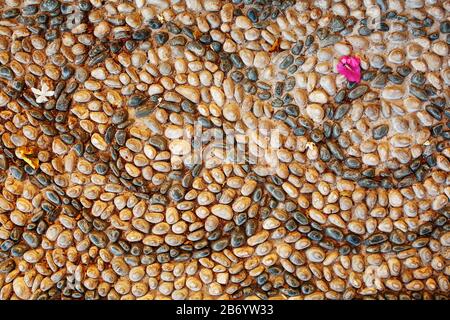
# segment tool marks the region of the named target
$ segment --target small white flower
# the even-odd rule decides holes
[[[48,98],[46,97],[50,97],[54,95],[54,91],[50,91],[49,88],[49,86],[44,82],[42,85],[41,90],[35,88],[31,88],[32,92],[35,94],[37,103],[43,103],[48,101]]]

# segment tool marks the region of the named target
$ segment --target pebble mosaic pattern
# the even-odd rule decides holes
[[[116,0],[0,0],[0,299],[447,299],[449,295],[450,255],[450,176],[450,132],[449,85],[450,1],[428,0]],[[349,82],[335,70],[341,56],[356,56],[361,60],[362,80],[358,83]],[[208,144],[215,135],[231,137],[236,148],[244,153],[242,161],[225,161],[223,145]],[[208,157],[197,164],[189,154],[208,148]],[[196,124],[201,124],[201,146],[185,139],[194,135]],[[250,162],[250,153],[263,150],[266,163]],[[267,138],[275,128],[282,136],[275,146]],[[257,141],[253,149],[246,144],[253,138]]]

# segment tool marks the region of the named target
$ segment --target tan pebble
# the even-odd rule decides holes
[[[170,151],[175,155],[185,155],[191,152],[191,146],[188,141],[183,140],[179,139],[177,139],[170,142],[169,147]]]
[[[221,107],[224,105],[225,101],[225,96],[223,91],[219,88],[215,86],[213,86],[210,88],[210,92],[213,99],[216,104]]]
[[[240,116],[240,112],[239,107],[236,103],[232,102],[228,102],[224,107],[222,112],[225,119],[232,122],[239,120]]]
[[[85,90],[81,90],[76,92],[75,92],[73,96],[74,101],[80,103],[85,103],[91,100],[91,95],[89,91]]]
[[[324,115],[324,111],[322,107],[318,104],[311,104],[307,106],[306,111],[307,115],[314,121],[317,122],[321,122],[323,119]]]
[[[102,136],[97,133],[94,133],[91,137],[91,141],[94,146],[98,149],[102,151],[103,151],[107,150],[108,146],[108,145],[105,141]]]
[[[322,262],[325,258],[325,254],[322,249],[317,247],[313,247],[306,250],[306,255],[309,261],[316,263],[318,263]]]
[[[309,97],[308,97],[311,102],[319,104],[324,104],[328,102],[328,97],[326,93],[322,90],[313,90],[309,95]]]
[[[234,202],[232,206],[233,211],[238,212],[243,212],[248,209],[248,208],[251,204],[251,199],[248,197],[238,197]]]
[[[180,85],[175,88],[175,91],[180,94],[184,97],[195,103],[199,103],[200,101],[200,95],[199,90],[191,86],[185,85]]]
[[[14,279],[13,284],[13,290],[17,297],[23,300],[28,300],[31,296],[31,291],[29,287],[26,284],[23,277],[18,277]]]
[[[270,61],[270,57],[269,56],[266,52],[262,51],[260,51],[255,54],[254,62],[254,66],[257,68],[265,68],[269,65]]]
[[[448,247],[450,246],[450,232],[447,232],[443,234],[440,238],[440,242],[443,246]]]
[[[390,85],[392,86],[387,86],[383,89],[382,93],[382,97],[385,99],[390,100],[395,100],[403,98],[405,93],[403,88],[399,86],[395,85]]]
[[[215,215],[225,220],[231,220],[233,216],[233,212],[230,206],[221,204],[216,204],[218,205],[214,205],[211,209],[211,212]]]

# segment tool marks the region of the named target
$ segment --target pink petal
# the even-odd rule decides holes
[[[337,66],[337,68],[338,72],[346,77],[348,81],[353,82],[360,82],[361,80],[361,75],[360,60],[358,57],[348,56],[342,56]]]

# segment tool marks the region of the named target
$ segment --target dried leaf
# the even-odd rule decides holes
[[[39,165],[39,161],[36,157],[37,149],[34,147],[25,146],[21,147],[16,148],[16,156],[20,159],[24,161],[28,164],[34,169],[37,169]]]
[[[269,52],[278,52],[280,49],[280,42],[281,44],[280,38],[277,38],[269,50]]]
[[[22,159],[34,169],[37,169],[39,166],[39,160],[36,158],[29,158],[25,157]]]
[[[195,39],[199,39],[201,37],[202,33],[197,29],[195,29],[193,33]]]

